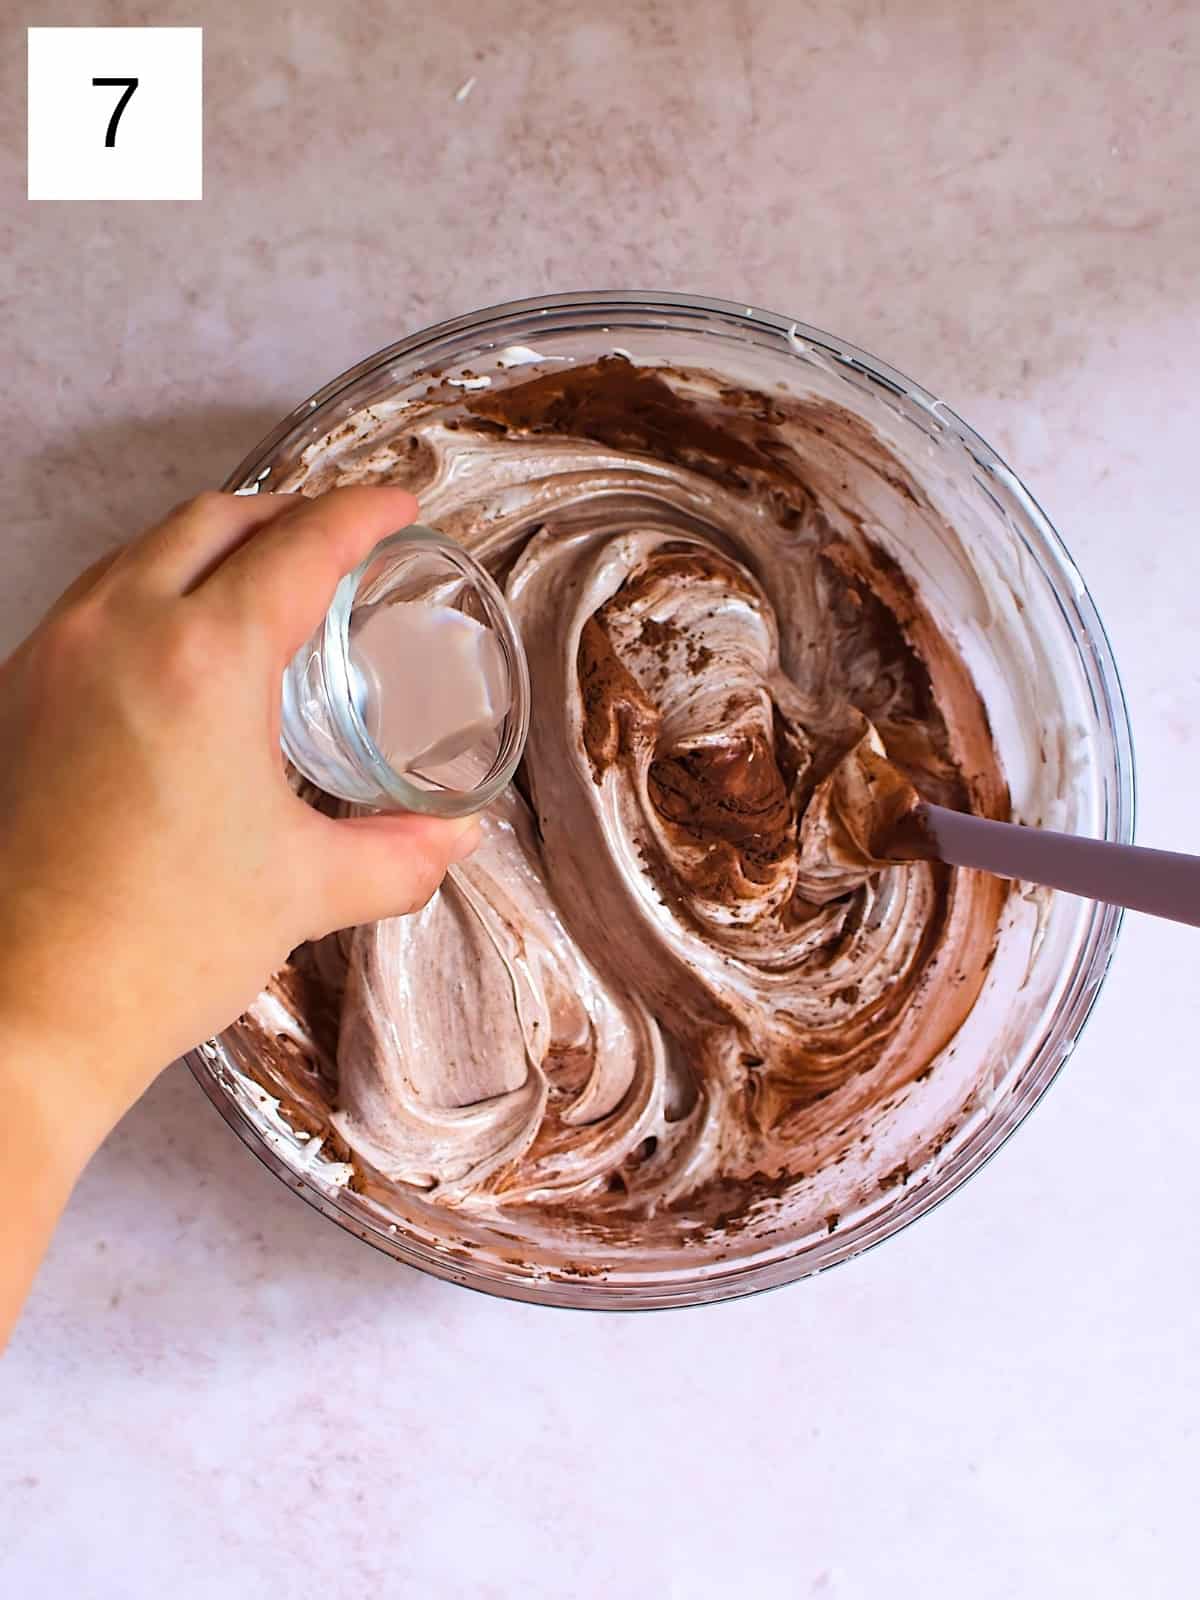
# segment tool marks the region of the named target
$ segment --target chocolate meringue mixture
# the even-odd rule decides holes
[[[874,1118],[936,1061],[974,1004],[994,949],[1005,885],[932,863],[881,865],[881,830],[914,789],[936,803],[1004,818],[1009,803],[982,703],[958,652],[872,531],[889,503],[937,515],[866,424],[829,402],[735,390],[705,372],[640,366],[616,356],[479,391],[437,382],[419,403],[361,412],[307,453],[285,487],[314,493],[340,483],[398,482],[419,495],[423,518],[464,542],[502,581],[528,647],[533,695],[530,742],[516,783],[484,819],[485,841],[420,914],[368,926],[300,951],[233,1035],[239,1056],[326,1160],[350,1164],[349,1184],[401,1219],[418,1202],[521,1238],[556,1238],[614,1253],[732,1233],[869,1138]]]

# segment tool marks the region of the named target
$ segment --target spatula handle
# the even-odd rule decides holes
[[[922,805],[917,813],[940,859],[954,865],[978,868],[1000,876],[1026,881],[1195,926],[1200,926],[1200,857],[1097,840],[978,818],[932,805]]]

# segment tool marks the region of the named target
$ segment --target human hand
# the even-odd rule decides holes
[[[399,815],[333,820],[309,808],[287,786],[279,744],[281,672],[326,611],[338,581],[383,536],[412,522],[417,502],[399,489],[338,489],[324,496],[202,494],[83,574],[0,670],[0,1077],[36,1060],[37,1095],[69,1118],[83,1158],[164,1064],[237,1017],[296,945],[340,927],[415,910],[434,892],[449,863],[467,853],[477,839],[475,823]]]

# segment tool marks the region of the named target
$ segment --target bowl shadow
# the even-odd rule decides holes
[[[143,1362],[178,1351],[235,1361],[265,1345],[299,1346],[357,1322],[387,1327],[399,1306],[406,1318],[416,1306],[424,1317],[435,1300],[453,1289],[374,1250],[314,1212],[246,1150],[181,1062],[163,1073],[108,1138],[81,1179],[47,1263],[53,1299],[74,1301],[75,1316],[92,1322],[92,1356],[127,1365],[132,1347]]]

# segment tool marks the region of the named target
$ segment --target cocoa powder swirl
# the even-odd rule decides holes
[[[299,1015],[295,1029],[330,1087],[330,1123],[366,1183],[413,1190],[458,1210],[621,1240],[651,1228],[666,1245],[787,1187],[862,1137],[879,1105],[929,1068],[971,1010],[989,961],[1005,890],[993,880],[926,862],[894,867],[881,860],[879,834],[919,793],[939,803],[1003,817],[1008,803],[982,704],[958,653],[858,513],[852,473],[900,499],[915,493],[863,425],[844,412],[732,391],[701,373],[640,368],[618,358],[517,383],[480,400],[438,390],[420,407],[358,425],[310,456],[295,483],[309,493],[337,482],[402,481],[421,497],[423,517],[466,542],[502,579],[529,652],[533,698],[530,739],[518,781],[485,820],[485,843],[420,914],[363,928],[295,961],[341,1020],[324,1049]],[[296,992],[286,973],[275,984],[276,1002]]]

